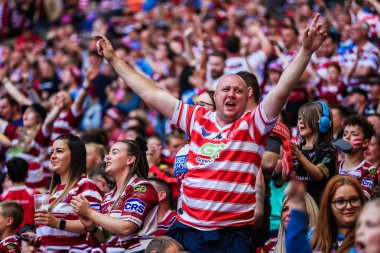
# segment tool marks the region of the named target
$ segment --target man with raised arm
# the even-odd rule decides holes
[[[110,42],[103,36],[97,36],[98,52],[113,66],[116,71],[128,84],[146,103],[166,116],[172,118],[172,123],[177,125],[191,136],[190,150],[188,154],[187,166],[188,170],[184,177],[181,194],[178,205],[178,222],[176,227],[168,234],[184,245],[185,249],[191,252],[253,252],[252,245],[249,239],[249,232],[255,220],[255,205],[256,199],[255,180],[264,150],[264,145],[287,98],[305,69],[313,52],[317,50],[326,37],[322,24],[318,23],[319,15],[318,13],[310,26],[306,29],[302,47],[295,58],[283,73],[277,85],[253,111],[245,112],[248,96],[252,94],[252,88],[248,88],[241,77],[233,74],[224,76],[220,81],[215,92],[216,112],[211,112],[201,107],[188,105],[176,99],[157,87],[154,82],[134,70],[124,62],[117,58]]]

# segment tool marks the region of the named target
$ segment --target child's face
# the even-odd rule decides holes
[[[368,140],[365,140],[364,138],[364,134],[361,128],[362,127],[360,127],[356,125],[347,125],[349,126],[345,126],[343,134],[343,139],[351,144],[353,148],[353,152],[357,151],[361,151],[368,146]]]
[[[380,216],[378,208],[374,204],[364,210],[359,217],[357,224],[356,235],[356,246],[359,251],[357,252],[366,253],[376,253],[380,252]]]
[[[10,224],[9,223],[9,219],[3,215],[3,211],[1,206],[0,208],[0,234],[2,234],[8,229]]]
[[[298,117],[297,126],[300,136],[304,138],[311,137],[313,133],[312,130],[308,124],[303,121],[301,117]]]

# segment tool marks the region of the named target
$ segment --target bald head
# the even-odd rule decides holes
[[[239,76],[235,74],[230,74],[222,77],[218,85],[214,95],[216,107],[217,122],[222,126],[229,124],[235,121],[242,116],[246,109],[247,101],[249,95],[248,88],[244,80]]]

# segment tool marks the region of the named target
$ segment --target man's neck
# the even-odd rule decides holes
[[[157,218],[158,222],[161,222],[167,213],[170,209],[169,209],[168,205],[164,204],[163,204],[159,205],[159,206],[157,214]]]
[[[367,43],[367,39],[364,39],[360,40],[357,42],[356,43],[357,47],[361,48]]]
[[[3,240],[8,237],[12,235],[13,235],[12,231],[7,230],[5,231],[1,234],[0,235],[0,240]]]
[[[12,187],[15,187],[26,186],[26,183],[24,182],[13,182],[12,185]]]

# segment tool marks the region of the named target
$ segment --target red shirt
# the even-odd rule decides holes
[[[0,241],[0,252],[3,253],[17,253],[21,252],[21,243],[16,236],[17,235],[13,235],[9,236]]]
[[[161,221],[158,222],[158,226],[155,236],[161,236],[163,235],[171,229],[176,223],[176,212],[171,211],[173,210],[168,210],[166,214]]]
[[[6,191],[2,193],[1,197],[1,201],[11,200],[15,201],[20,204],[23,208],[24,212],[24,220],[16,230],[16,233],[22,228],[26,225],[29,225],[34,224],[34,200],[33,195],[35,194],[39,194],[39,192],[24,185],[25,186],[19,186],[11,187]]]

